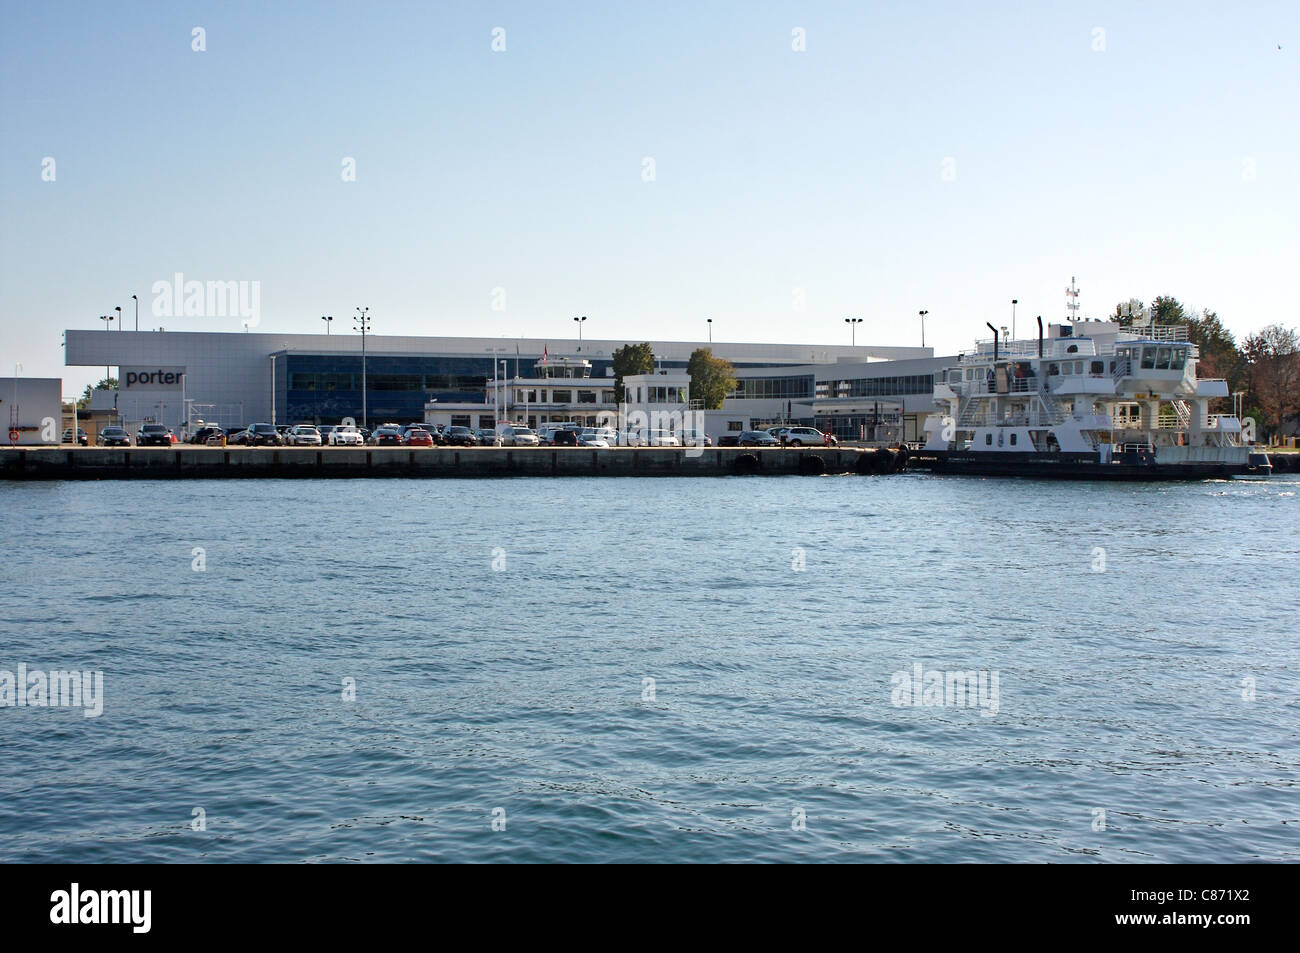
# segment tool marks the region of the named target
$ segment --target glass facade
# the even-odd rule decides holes
[[[738,378],[736,389],[727,395],[727,399],[807,399],[813,397],[813,376],[810,374],[790,377],[764,377]]]
[[[479,357],[372,354],[365,357],[367,422],[391,421],[400,423],[424,420],[424,404],[431,400],[452,403],[477,403],[483,401],[493,370],[493,355]],[[343,417],[362,418],[362,361],[360,355],[304,355],[291,353],[281,358],[276,390],[280,422],[338,423]],[[609,361],[592,361],[592,379],[604,380]],[[524,357],[517,364],[520,375],[531,375],[536,357]],[[516,369],[513,356],[498,355],[497,359],[507,361],[507,375],[514,377]]]
[[[832,381],[822,381],[817,383],[817,397],[825,398],[886,397],[896,395],[919,394],[933,394],[934,377],[931,373],[918,375],[888,376]]]

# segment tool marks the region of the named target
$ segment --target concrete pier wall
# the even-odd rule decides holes
[[[700,450],[673,448],[347,448],[227,448],[178,446],[170,448],[0,448],[0,478],[14,480],[229,478],[272,478],[389,477],[446,478],[567,476],[662,476],[813,475],[864,472],[859,450],[832,448],[783,449],[715,448]]]

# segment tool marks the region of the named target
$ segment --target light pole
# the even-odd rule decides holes
[[[856,343],[855,339],[856,337],[856,326],[858,323],[862,323],[863,319],[859,318],[845,318],[845,323],[850,324],[851,330],[851,342],[854,347]]]
[[[710,345],[712,342],[712,327],[713,319],[709,318],[705,320],[708,326],[708,338]]]
[[[131,296],[134,302],[135,316],[135,323],[134,330],[138,332],[138,296],[134,294]]]
[[[115,318],[112,314],[100,315],[100,319],[106,322],[105,326],[107,331],[109,331],[111,323]],[[105,384],[107,387],[107,382],[110,376],[110,367],[106,365],[105,372]]]
[[[277,355],[273,353],[270,355],[272,374],[272,382],[271,425],[274,430],[276,423],[276,383],[275,364]]]
[[[356,309],[358,313],[354,320],[355,329],[359,330],[362,336],[362,429],[367,428],[367,403],[366,380],[366,338],[369,328],[370,320],[368,316],[369,306],[363,308],[359,306]]]
[[[119,331],[124,330],[124,325],[122,321],[122,310],[121,306],[116,306],[114,310],[117,312],[117,318],[119,325]]]
[[[921,346],[925,348],[925,317],[928,313],[928,310],[920,310],[919,315],[921,320],[922,342]]]
[[[582,334],[583,325],[587,319],[586,315],[579,317],[574,317],[573,320],[578,324],[579,336],[579,352],[581,349],[583,335]]]
[[[1011,301],[1013,308],[1013,319],[1011,335],[1011,338],[1014,342],[1016,334],[1015,328],[1016,322],[1015,316],[1016,310],[1016,306],[1018,303],[1018,299],[1012,299]]]
[[[322,321],[326,322],[327,336],[329,336],[330,332],[331,324],[334,319],[333,316],[321,316]]]

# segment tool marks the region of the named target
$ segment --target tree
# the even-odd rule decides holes
[[[1154,324],[1159,325],[1176,325],[1186,323],[1188,316],[1183,305],[1175,298],[1168,296],[1157,296],[1152,302],[1150,308],[1150,315]]]
[[[1116,305],[1114,316],[1117,323],[1123,327],[1131,327],[1135,320],[1140,324],[1145,323],[1147,316],[1146,306],[1141,299],[1131,298]]]
[[[1300,337],[1296,330],[1273,324],[1247,337],[1242,348],[1248,367],[1251,391],[1259,407],[1267,416],[1274,433],[1280,433],[1286,419],[1300,412]]]
[[[733,391],[737,385],[735,369],[727,359],[714,357],[711,348],[698,348],[691,355],[688,365],[688,372],[691,378],[690,393],[693,398],[701,400],[705,409],[720,409],[727,395]]]
[[[647,342],[635,345],[629,344],[615,350],[612,355],[612,361],[615,378],[615,398],[617,403],[623,403],[625,396],[623,381],[625,376],[654,373],[654,357],[651,344]]]
[[[101,379],[99,383],[93,386],[93,390],[112,390],[117,388],[119,383],[117,378],[108,377],[110,378]],[[78,410],[84,410],[89,407],[92,391],[92,385],[87,385],[77,403]]]
[[[1246,363],[1233,335],[1221,322],[1216,313],[1203,308],[1200,315],[1187,315],[1188,339],[1197,346],[1199,354],[1197,376],[1205,379],[1222,378],[1228,382],[1230,393],[1242,389],[1246,386]]]

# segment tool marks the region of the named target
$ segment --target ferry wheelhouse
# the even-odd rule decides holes
[[[909,459],[909,468],[948,473],[1117,479],[1195,479],[1267,473],[1268,456],[1254,453],[1243,437],[1241,421],[1232,414],[1210,413],[1210,401],[1230,396],[1226,380],[1197,378],[1198,352],[1183,326],[1124,327],[1113,321],[1082,320],[1050,325],[1046,336],[1040,318],[1037,340],[1012,340],[989,325],[995,336],[958,356],[958,363],[936,377],[934,396],[939,412],[927,418],[925,447]]]

